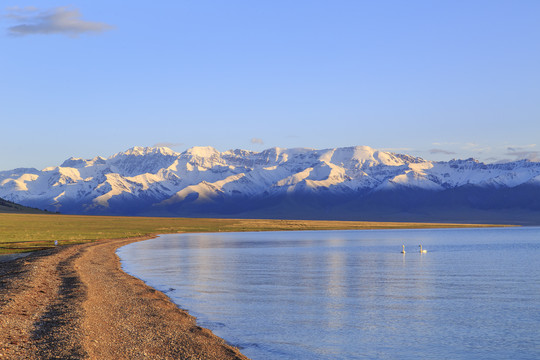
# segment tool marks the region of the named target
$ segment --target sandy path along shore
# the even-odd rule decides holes
[[[122,272],[115,250],[119,247],[140,239],[108,240],[87,244],[62,247],[44,251],[16,260],[0,264],[0,358],[18,359],[248,359],[237,350],[206,329],[197,326],[194,318],[171,302],[164,294],[149,287],[140,280]]]

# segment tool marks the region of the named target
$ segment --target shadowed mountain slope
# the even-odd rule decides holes
[[[0,213],[45,213],[47,212],[34,208],[27,207],[10,201],[8,201],[1,198],[0,198]]]

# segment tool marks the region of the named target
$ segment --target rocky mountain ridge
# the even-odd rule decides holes
[[[472,159],[435,162],[408,155],[381,151],[365,146],[317,150],[304,148],[290,149],[273,148],[258,152],[243,150],[218,151],[211,147],[195,147],[179,153],[163,147],[135,147],[107,158],[97,157],[92,159],[70,158],[58,166],[41,170],[24,168],[0,172],[0,197],[23,205],[67,213],[94,214],[181,216],[242,216],[328,218],[362,219],[371,213],[410,213],[432,211],[427,209],[464,209],[503,210],[509,203],[514,208],[528,212],[540,210],[536,195],[540,185],[540,163],[524,160],[499,164],[485,164]],[[514,199],[508,203],[503,197],[490,207],[489,202],[513,192],[526,195],[511,195]],[[515,204],[516,196],[534,200],[525,204]],[[410,203],[425,198],[423,203],[415,207]],[[453,194],[467,193],[466,198],[449,196]],[[478,199],[479,194],[485,194],[486,199]],[[439,197],[441,203],[433,203]]]

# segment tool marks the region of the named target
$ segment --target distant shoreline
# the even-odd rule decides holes
[[[96,241],[100,239],[125,239],[149,236],[166,233],[272,231],[307,230],[344,230],[426,228],[453,228],[513,226],[497,224],[479,224],[402,222],[304,220],[242,219],[194,218],[127,217],[119,216],[93,216],[49,214],[28,214],[0,213],[0,254],[23,252],[53,248],[55,240],[60,245],[66,245]]]

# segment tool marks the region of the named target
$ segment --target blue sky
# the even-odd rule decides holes
[[[30,2],[13,1],[0,10],[0,118],[2,135],[0,169],[54,166],[71,156],[83,157],[108,156],[131,147],[164,144],[179,152],[196,145],[210,145],[222,151],[234,148],[261,150],[274,146],[324,148],[361,145],[419,156],[432,160],[473,157],[488,162],[523,158],[540,159],[540,1],[359,1],[308,1],[166,0],[151,4],[146,1],[36,1]]]

